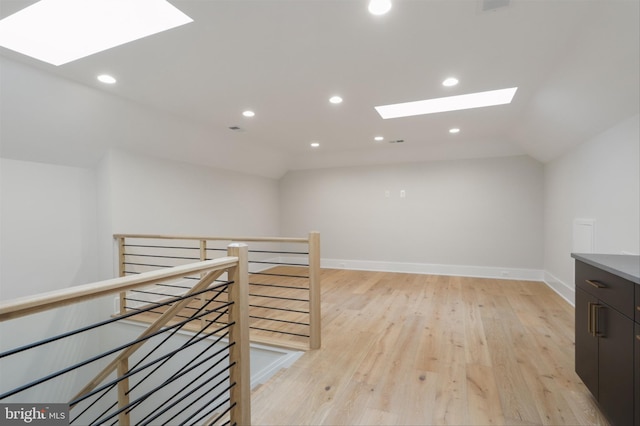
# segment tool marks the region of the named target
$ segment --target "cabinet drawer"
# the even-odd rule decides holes
[[[622,313],[633,320],[636,310],[634,296],[634,288],[637,285],[632,282],[603,270],[580,261],[576,261],[576,287],[580,288],[596,297]]]

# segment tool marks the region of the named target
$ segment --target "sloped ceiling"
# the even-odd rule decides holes
[[[483,13],[480,0],[395,0],[391,13],[379,17],[368,14],[365,0],[255,0],[186,0],[172,2],[195,22],[55,68],[1,48],[0,154],[4,157],[76,165],[92,165],[108,148],[128,149],[179,160],[277,177],[293,169],[527,154],[544,162],[639,111],[640,95],[640,2],[633,0],[549,1],[512,0],[507,7]],[[518,86],[513,104],[383,121],[373,106],[504,88]],[[7,16],[34,1],[1,0],[0,16]],[[97,73],[109,72],[119,79],[115,86],[104,86],[95,80]],[[450,88],[440,85],[447,76],[456,76],[461,84]],[[331,105],[327,99],[337,93],[345,99],[341,105]],[[250,120],[240,114],[247,108],[257,112]],[[449,135],[450,127],[460,127],[460,134]],[[311,150],[310,141],[320,141],[321,147]],[[383,135],[386,141],[374,142],[375,135]],[[387,143],[402,138],[403,144]]]

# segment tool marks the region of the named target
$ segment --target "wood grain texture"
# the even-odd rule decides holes
[[[114,239],[126,238],[147,239],[180,240],[192,240],[197,241],[201,240],[214,241],[254,242],[274,242],[297,243],[304,243],[308,242],[308,238],[288,237],[260,237],[238,236],[185,236],[154,234],[113,234]]]
[[[281,372],[252,392],[252,420],[255,425],[428,425],[432,424],[471,425],[607,424],[590,394],[574,372],[573,308],[541,282],[533,282],[324,269],[322,273],[322,348],[306,352],[293,366]]]
[[[222,257],[213,260],[177,266],[173,268],[157,270],[133,276],[121,277],[49,292],[15,299],[0,303],[0,321],[7,320],[69,305],[75,303],[142,287],[202,272],[227,269],[237,263],[237,258],[227,257]]]
[[[249,341],[248,272],[247,266],[248,252],[247,244],[231,244],[229,248],[228,255],[238,258],[238,265],[229,270],[229,276],[233,282],[229,288],[228,299],[232,304],[229,308],[229,323],[236,325],[230,328],[229,339],[231,346],[229,350],[229,377],[230,383],[235,384],[230,391],[230,424],[236,424],[250,426],[251,420],[250,350]]]

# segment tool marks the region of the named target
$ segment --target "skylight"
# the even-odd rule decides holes
[[[507,104],[511,102],[518,87],[503,89],[441,98],[387,105],[374,107],[383,119],[397,118],[450,111],[460,110],[498,105]]]
[[[165,0],[42,0],[12,15],[0,20],[0,46],[54,65],[61,65],[96,53],[120,45],[191,22],[193,20]]]

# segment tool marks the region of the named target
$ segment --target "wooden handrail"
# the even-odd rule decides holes
[[[223,241],[246,242],[267,242],[290,243],[307,243],[309,238],[283,237],[224,237],[186,236],[167,235],[149,234],[114,234],[114,239],[123,238],[135,238],[158,239],[181,240],[194,240]]]
[[[168,269],[156,270],[135,275],[111,279],[98,282],[11,300],[0,303],[0,322],[19,317],[64,306],[82,301],[100,297],[110,294],[129,290],[139,287],[198,273],[229,268],[237,264],[239,258],[226,256],[218,259],[178,266]]]

